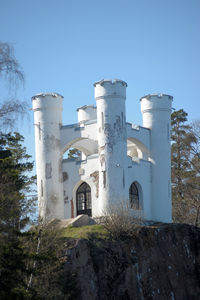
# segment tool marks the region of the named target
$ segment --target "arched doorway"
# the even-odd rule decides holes
[[[133,182],[130,187],[129,190],[129,195],[130,207],[136,210],[142,209],[141,208],[139,196],[139,192],[137,186],[135,182]]]
[[[91,189],[89,185],[85,182],[83,182],[79,187],[77,190],[76,195],[76,201],[77,211],[77,215],[85,214],[89,216],[93,215],[92,214],[91,207]]]

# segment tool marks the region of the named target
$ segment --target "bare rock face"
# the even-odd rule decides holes
[[[193,226],[177,224],[164,224],[156,226],[145,226],[138,228],[131,238],[121,241],[101,240],[93,238],[89,241],[85,240],[78,240],[75,246],[67,250],[67,260],[65,266],[66,271],[75,272],[77,275],[77,287],[80,291],[80,296],[76,299],[89,300],[124,300],[132,299],[137,300],[156,299],[160,300],[164,299],[169,300],[200,299],[200,229]]]

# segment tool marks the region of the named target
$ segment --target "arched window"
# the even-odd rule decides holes
[[[129,189],[129,193],[130,207],[136,210],[139,210],[140,209],[139,194],[137,186],[135,183],[136,182],[133,182],[130,187]]]
[[[91,189],[89,185],[85,182],[83,182],[79,187],[77,190],[76,195],[77,214],[78,215],[83,214],[87,214],[85,215],[91,216],[92,215],[91,208]]]

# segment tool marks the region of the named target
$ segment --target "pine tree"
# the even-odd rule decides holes
[[[81,151],[77,150],[79,149],[73,148],[71,149],[69,149],[68,156],[68,158],[81,159]]]
[[[23,138],[20,134],[16,133],[12,134],[4,134],[0,133],[0,299],[28,299],[30,292],[26,288],[26,278],[27,272],[26,267],[26,263],[28,255],[28,251],[25,251],[22,238],[23,234],[21,231],[27,224],[29,219],[29,214],[33,206],[33,200],[26,197],[25,193],[30,190],[30,187],[33,182],[34,178],[28,176],[27,172],[32,171],[33,163],[28,161],[30,157],[26,153],[26,149],[22,146]]]
[[[174,222],[184,222],[194,224],[196,223],[196,217],[198,206],[197,204],[199,200],[198,192],[199,180],[198,173],[195,167],[199,162],[199,158],[195,156],[193,150],[194,146],[197,141],[197,138],[194,133],[191,126],[187,124],[187,113],[182,109],[172,113],[171,119],[172,119],[172,185],[173,216]]]
[[[191,168],[191,175],[189,179],[188,177],[187,184],[187,193],[190,205],[191,205],[193,214],[193,224],[199,227],[200,223],[200,121],[195,121],[197,122],[192,122],[191,126],[190,133],[193,137],[193,141],[191,144],[191,148],[190,155],[188,158],[190,162]]]
[[[22,146],[23,138],[20,134],[15,132],[14,134],[6,134],[0,133],[0,221],[0,226],[8,226],[15,229],[21,229],[25,226],[28,221],[27,215],[31,212],[33,201],[35,199],[26,198],[26,193],[29,192],[34,181],[34,177],[29,177],[27,173],[31,171],[33,167],[33,163],[28,161],[30,156],[26,154],[26,148]]]

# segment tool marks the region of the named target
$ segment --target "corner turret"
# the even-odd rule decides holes
[[[171,108],[173,97],[169,95],[163,94],[159,94],[157,95],[149,95],[145,96],[140,99],[141,103],[141,108],[143,119],[143,126],[151,129],[151,133],[150,137],[151,141],[151,148],[152,170],[151,174],[152,188],[152,202],[151,206],[152,214],[152,219],[157,221],[170,222],[172,221],[171,192],[171,143],[170,139],[171,117]]]
[[[57,218],[61,219],[64,218],[63,189],[61,166],[61,160],[62,160],[60,148],[60,129],[62,122],[62,103],[63,97],[56,93],[41,93],[32,97],[32,101],[34,114],[35,138],[36,152],[37,183],[38,192],[39,210],[39,216],[44,220],[48,220],[53,218]]]
[[[99,210],[100,214],[104,213],[109,206],[114,203],[118,203],[124,200],[125,190],[125,173],[127,152],[126,125],[126,116],[125,109],[126,89],[127,85],[124,81],[116,79],[117,80],[102,80],[94,84],[95,90],[95,97],[97,105],[98,136],[99,156],[99,193],[100,197],[99,202]]]

